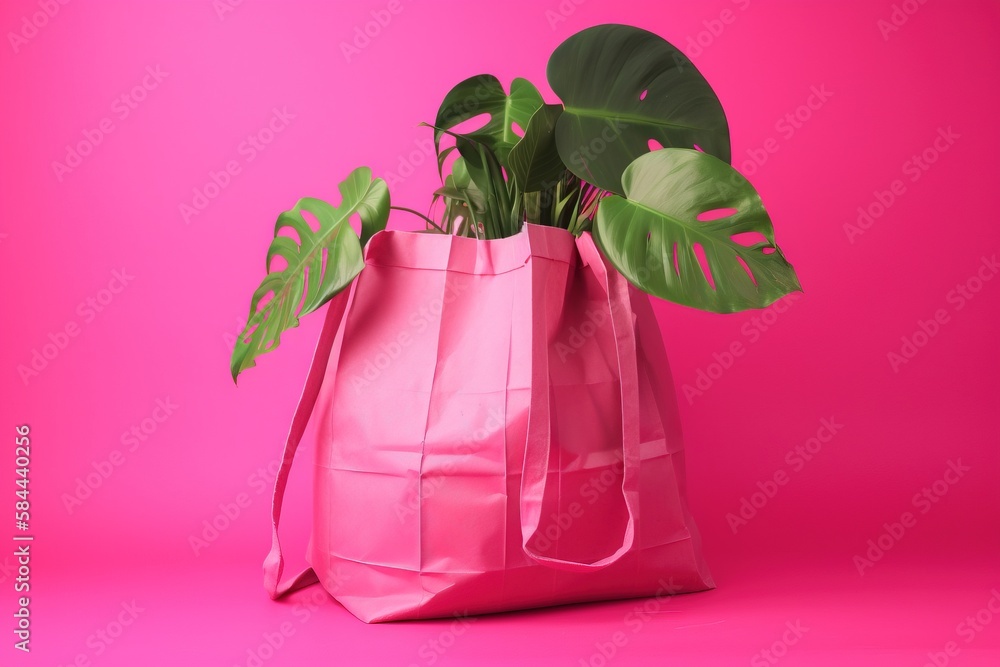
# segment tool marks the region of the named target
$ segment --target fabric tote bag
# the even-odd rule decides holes
[[[588,233],[577,238],[562,229],[529,224],[517,236],[485,241],[433,233],[383,231],[368,241],[364,269],[353,285],[332,300],[303,393],[293,421],[274,489],[272,549],[265,562],[265,586],[273,599],[317,581],[348,610],[365,623],[486,613],[570,603],[699,591],[714,587],[685,501],[684,456],[676,400],[662,341],[648,298],[603,260]],[[290,466],[311,414],[317,421],[309,569],[285,582],[277,528]]]

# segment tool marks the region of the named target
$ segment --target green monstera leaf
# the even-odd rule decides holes
[[[728,124],[721,103],[706,80],[682,52],[655,34],[632,26],[609,24],[586,29],[568,38],[551,55],[547,69],[548,82],[566,106],[556,128],[557,145],[563,161],[578,177],[605,190],[622,194],[622,173],[634,159],[654,148],[665,147],[691,148],[696,146],[726,162],[730,162],[731,152]]]
[[[230,365],[234,382],[241,371],[254,366],[257,357],[278,347],[283,332],[298,325],[298,318],[316,310],[351,283],[364,267],[362,248],[367,239],[386,225],[390,204],[388,188],[382,179],[373,179],[368,167],[360,167],[338,186],[343,200],[337,208],[319,199],[302,198],[294,208],[279,215],[266,259],[268,273],[252,296],[247,325],[236,341]],[[350,218],[356,214],[361,218],[362,234],[361,240],[350,225]],[[318,223],[318,230],[313,230],[303,212],[310,214]],[[293,236],[284,235],[289,230]],[[279,266],[273,266],[277,258]]]
[[[523,192],[534,192],[553,187],[566,168],[561,159],[555,144],[555,130],[556,124],[563,111],[562,105],[544,105],[536,110],[527,124],[523,138],[509,151],[508,162],[510,169]]]
[[[494,152],[501,163],[506,166],[507,154],[521,138],[514,128],[515,124],[524,130],[535,111],[545,103],[537,88],[523,77],[512,80],[510,94],[506,92],[498,79],[491,75],[480,75],[462,81],[447,94],[439,109],[435,123],[435,146],[438,147],[445,132],[465,121],[485,113],[489,115],[489,121],[482,127],[465,135],[481,143]]]
[[[801,289],[793,269],[774,242],[772,223],[754,187],[728,164],[710,155],[689,149],[663,149],[638,157],[625,171],[622,178],[626,198],[611,195],[601,200],[593,230],[594,238],[607,259],[636,286],[649,293],[674,302],[712,312],[723,313],[765,307],[787,293]]]

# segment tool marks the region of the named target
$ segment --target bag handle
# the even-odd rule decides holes
[[[532,327],[532,383],[528,429],[522,475],[520,507],[522,522],[522,547],[527,555],[538,562],[563,570],[584,571],[600,569],[614,562],[631,549],[634,541],[638,501],[639,436],[638,427],[638,381],[635,338],[627,282],[618,272],[608,269],[589,235],[577,238],[577,247],[584,262],[595,274],[607,294],[616,346],[622,404],[623,495],[628,513],[628,520],[620,547],[611,555],[590,563],[553,558],[535,553],[528,544],[537,532],[540,519],[551,444],[551,434],[548,359],[548,335],[544,327]],[[272,504],[272,546],[263,564],[265,589],[273,600],[319,581],[312,568],[306,568],[290,580],[282,582],[284,563],[278,532],[283,501],[292,462],[311,415],[322,384],[335,338],[345,316],[351,289],[344,289],[329,302],[327,315],[287,437],[275,483]],[[544,284],[532,279],[532,301],[544,302]]]
[[[277,599],[291,592],[318,583],[318,577],[310,566],[288,581],[280,582],[284,566],[284,561],[278,535],[278,530],[284,496],[292,462],[311,415],[321,387],[335,338],[345,315],[351,289],[346,287],[329,302],[326,319],[312,359],[306,382],[299,400],[286,441],[280,466],[275,481],[272,504],[272,539],[271,548],[264,562],[264,586],[270,598]]]
[[[590,563],[545,556],[535,552],[528,544],[537,533],[540,521],[551,447],[551,420],[548,333],[545,326],[534,326],[532,336],[532,378],[529,416],[522,475],[520,506],[523,551],[533,560],[557,569],[580,572],[601,569],[619,560],[633,545],[638,512],[639,446],[639,425],[638,412],[639,398],[636,342],[627,282],[619,272],[608,268],[590,236],[586,234],[576,239],[577,247],[583,261],[597,277],[607,296],[615,342],[621,392],[623,477],[622,488],[628,519],[620,546],[610,555]],[[533,270],[532,287],[532,302],[544,304],[545,282],[535,279]]]

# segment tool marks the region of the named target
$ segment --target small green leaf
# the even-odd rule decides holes
[[[485,201],[483,221],[487,238],[499,238],[503,236],[502,226],[505,216],[504,211],[508,210],[507,190],[501,167],[494,153],[481,143],[461,137],[456,137],[456,143],[472,181],[482,193]]]
[[[266,265],[268,273],[252,296],[248,323],[238,338],[231,359],[231,372],[235,381],[241,371],[254,366],[257,357],[278,347],[283,332],[298,325],[298,318],[316,310],[351,283],[364,266],[362,243],[350,225],[350,217],[356,214],[360,215],[363,241],[386,226],[390,203],[389,192],[383,179],[373,179],[368,167],[360,167],[338,186],[343,198],[338,208],[318,199],[302,198],[292,210],[281,213],[276,224],[274,238],[267,252]],[[308,212],[320,225],[315,232],[302,212]],[[283,259],[284,267],[272,268],[275,258]],[[281,233],[291,230],[292,236]]]
[[[468,189],[471,185],[471,177],[466,166],[465,159],[460,156],[452,163],[452,175],[455,187],[462,189]]]
[[[608,260],[633,284],[649,293],[674,302],[708,311],[723,313],[765,307],[787,293],[801,289],[794,270],[774,242],[772,223],[754,187],[728,164],[708,154],[688,149],[662,149],[639,157],[625,170],[622,180],[627,199],[610,195],[601,201],[593,230],[595,240]],[[704,252],[712,282],[704,270],[695,248],[696,244]],[[733,237],[743,234],[765,239],[748,245]]]
[[[543,105],[533,114],[526,127],[523,138],[511,149],[508,158],[509,167],[524,192],[533,192],[552,187],[566,168],[559,155],[555,142],[555,132],[556,122],[563,112],[562,105]]]
[[[512,127],[515,123],[522,129],[526,127],[532,115],[544,102],[536,87],[524,78],[515,78],[511,84],[511,92],[507,94],[499,80],[493,75],[480,75],[462,81],[447,94],[438,112],[435,123],[435,148],[439,146],[444,132],[467,120],[485,113],[489,115],[489,121],[482,127],[465,135],[482,143],[495,153],[501,164],[506,165],[508,151],[521,139]]]
[[[439,152],[437,158],[437,162],[439,178],[444,179],[444,165],[449,155],[456,150],[456,146],[451,146],[442,151]]]

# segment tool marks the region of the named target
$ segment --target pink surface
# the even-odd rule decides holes
[[[80,665],[540,664],[989,665],[1000,663],[1000,527],[997,350],[999,230],[988,199],[996,190],[999,7],[993,1],[803,2],[750,0],[685,2],[418,3],[220,2],[42,2],[3,2],[0,77],[5,135],[0,165],[0,250],[8,309],[0,365],[5,371],[0,423],[10,438],[3,468],[13,515],[15,424],[31,425],[31,656],[15,651],[9,629],[1,664]],[[685,49],[717,90],[731,120],[735,163],[762,192],[783,249],[797,268],[806,293],[763,312],[718,317],[663,303],[656,306],[677,385],[686,437],[689,497],[719,590],[660,601],[628,601],[442,622],[365,626],[314,588],[275,604],[262,591],[260,565],[268,545],[268,485],[322,318],[311,318],[234,388],[228,374],[229,345],[259,278],[274,218],[301,196],[335,197],[335,184],[361,163],[389,179],[395,202],[423,207],[436,180],[420,120],[430,120],[447,88],[469,74],[525,75],[543,88],[546,57],[562,39],[587,26],[612,20],[651,29]],[[286,545],[306,544],[309,479],[305,465],[295,475]],[[16,608],[13,540],[0,560],[2,614],[12,630]],[[111,473],[68,510],[66,497],[97,468]],[[385,22],[358,52],[340,49],[373,19]],[[80,141],[86,155],[54,169]]]

